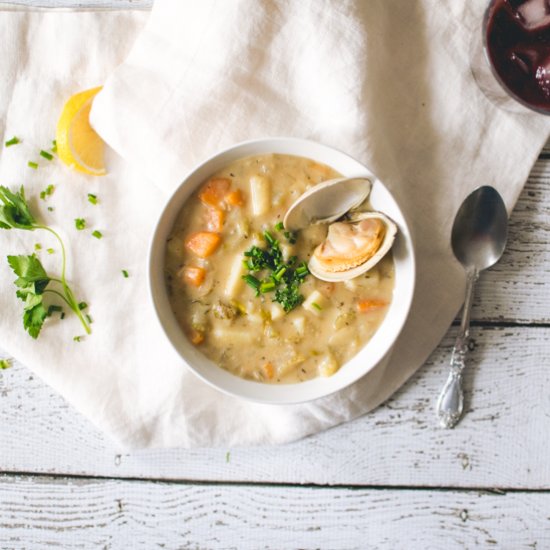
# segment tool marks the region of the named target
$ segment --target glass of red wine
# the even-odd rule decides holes
[[[484,57],[485,71],[474,63],[472,67],[478,83],[487,96],[499,106],[512,111],[521,111],[525,108],[550,116],[550,0],[492,0],[486,10],[483,22],[482,43]]]

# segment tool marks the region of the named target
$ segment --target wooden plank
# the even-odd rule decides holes
[[[462,549],[467,548],[542,549],[550,546],[550,493],[514,493],[500,495],[477,492],[389,490],[364,490],[282,487],[185,485],[138,482],[6,477],[0,479],[0,548],[13,550],[57,548],[147,549],[156,548],[262,549],[329,548],[333,549],[428,548]]]
[[[531,323],[550,323],[550,311],[547,305],[548,292],[544,289],[550,278],[550,159],[541,159],[536,164],[511,216],[510,223],[508,244],[502,259],[496,266],[481,275],[478,285],[472,319],[488,322],[493,321]]]
[[[455,430],[445,430],[437,427],[433,409],[436,396],[446,377],[453,333],[449,334],[420,372],[391,399],[372,413],[355,421],[295,443],[277,447],[185,450],[177,449],[124,453],[97,431],[61,398],[20,365],[4,371],[0,391],[0,470],[15,472],[33,472],[139,478],[363,485],[529,488],[550,488],[550,463],[547,458],[550,441],[548,422],[550,415],[548,354],[549,328],[476,328],[472,331],[475,344],[465,382],[467,393],[467,415]]]

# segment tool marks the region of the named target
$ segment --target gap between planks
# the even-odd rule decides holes
[[[516,493],[523,494],[550,494],[550,489],[544,489],[517,487],[470,486],[466,487],[456,486],[405,485],[347,484],[330,484],[252,481],[238,480],[225,481],[217,480],[201,480],[170,478],[143,478],[127,476],[113,476],[43,473],[16,471],[4,472],[0,471],[0,482],[12,480],[16,482],[18,478],[31,479],[36,482],[69,483],[125,482],[138,484],[142,483],[160,485],[200,486],[217,487],[290,488],[332,490],[367,491],[413,491],[467,493],[484,493],[503,496]]]

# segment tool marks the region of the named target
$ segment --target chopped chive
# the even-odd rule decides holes
[[[50,161],[53,159],[53,155],[50,153],[44,150],[41,150],[39,154],[44,158]]]
[[[319,311],[323,310],[322,309],[322,308],[318,303],[314,302],[311,303],[312,307],[313,307]]]
[[[100,231],[96,230],[95,229],[92,233],[92,237],[93,236],[98,239],[101,239],[103,235],[102,234]]]
[[[65,317],[65,312],[62,312],[60,318],[62,321]]]
[[[52,144],[51,151],[55,153],[57,152],[57,144],[56,140],[52,140]]]
[[[7,359],[0,359],[0,370],[5,370],[11,367],[11,364],[9,360]]]
[[[309,274],[309,270],[307,265],[304,261],[296,268],[296,275],[301,278],[304,277],[308,274]]]
[[[28,167],[29,167],[35,170],[38,169],[38,164],[35,162],[30,161],[27,163]]]
[[[40,243],[36,243],[34,248],[35,248],[36,251],[38,251],[42,249],[42,245]]]
[[[9,140],[5,142],[5,146],[8,147],[12,146],[13,145],[19,144],[20,142],[19,138],[18,138],[15,136]]]
[[[275,289],[276,285],[274,281],[269,281],[267,282],[262,282],[260,285],[259,289],[261,293],[265,293],[270,292],[270,291]]]
[[[50,184],[41,192],[40,193],[40,198],[44,201],[47,197],[52,195],[55,189],[55,186],[51,184]]]
[[[127,270],[123,269],[122,272],[124,278],[128,278],[129,276],[129,274]]]
[[[285,239],[286,237],[290,244],[295,244],[296,242],[296,235],[294,232],[290,231],[285,231],[284,233]]]
[[[63,312],[63,308],[61,306],[57,305],[50,305],[48,309],[47,315],[50,316],[55,312],[59,312],[61,313]]]
[[[89,305],[85,302],[80,302],[78,305],[79,310],[83,310],[87,308],[88,306]]]
[[[89,193],[88,194],[88,201],[93,204],[96,205],[97,203],[97,196],[93,194]]]
[[[283,222],[279,221],[275,226],[275,229],[278,231],[282,231],[284,229],[284,225]]]
[[[90,315],[86,314],[85,313],[85,317],[89,324],[92,324],[93,322],[93,321]]]
[[[81,342],[84,337],[85,336],[77,336],[73,337],[73,339],[75,342]]]
[[[252,275],[247,274],[249,275],[245,275],[241,278],[250,286],[256,290],[260,289],[261,281]]]
[[[269,231],[265,231],[264,234],[265,240],[271,245],[273,245],[275,241],[273,237]]]
[[[48,254],[54,254],[55,250],[52,248],[48,248],[47,251]]]
[[[73,221],[75,221],[75,226],[78,231],[85,229],[86,225],[85,219],[81,218],[77,218]]]
[[[287,268],[286,266],[282,266],[278,271],[274,273],[273,278],[278,282],[279,282],[287,270]]]

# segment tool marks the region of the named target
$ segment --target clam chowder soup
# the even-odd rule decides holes
[[[364,262],[363,238],[372,247],[373,234],[385,230],[372,224],[371,217],[353,223],[345,219],[333,224],[314,224],[295,232],[287,231],[282,222],[287,210],[305,191],[322,182],[340,176],[329,167],[305,158],[275,154],[244,158],[234,162],[205,181],[187,200],[177,218],[166,244],[165,268],[167,289],[174,314],[188,339],[216,364],[239,377],[269,383],[294,383],[320,376],[331,376],[366,344],[382,322],[392,298],[394,283],[394,269],[391,251],[385,254],[372,268],[356,277],[338,282],[319,280],[308,268],[313,256],[318,255],[318,263],[335,272],[356,264],[351,256],[357,255]],[[367,200],[358,210],[371,210]]]

